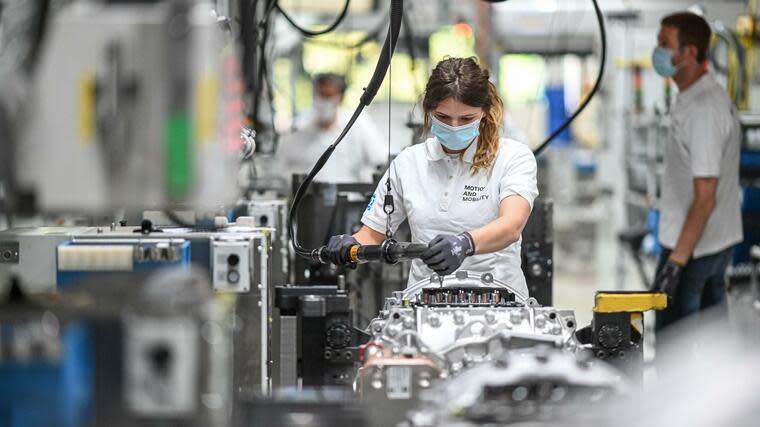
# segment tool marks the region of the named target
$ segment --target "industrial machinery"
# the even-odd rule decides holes
[[[235,209],[235,221],[237,225],[268,228],[272,228],[272,251],[273,257],[271,273],[274,285],[283,285],[287,283],[292,283],[291,272],[291,256],[289,238],[286,228],[287,214],[287,201],[283,199],[263,199],[245,200],[239,201]]]
[[[225,351],[230,351],[229,374],[234,388],[234,402],[247,401],[270,394],[272,371],[271,324],[273,292],[270,275],[272,260],[272,229],[247,227],[233,224],[215,231],[194,231],[181,228],[123,227],[101,228],[96,227],[19,229],[0,233],[0,283],[14,283],[25,292],[37,293],[63,292],[86,281],[96,281],[104,293],[110,292],[115,279],[124,280],[134,276],[134,283],[139,283],[141,275],[177,268],[186,271],[192,268],[207,284],[209,292],[214,292],[225,301],[235,325],[229,346]],[[236,420],[241,414],[235,404],[230,407]],[[116,284],[112,291],[119,292]]]
[[[34,212],[59,213],[110,213],[118,209],[155,209],[187,207],[215,212],[225,204],[232,205],[237,197],[236,173],[241,149],[242,103],[234,88],[240,84],[239,63],[233,43],[226,42],[213,14],[212,5],[199,1],[162,1],[118,4],[82,2],[57,9],[50,17],[26,108],[28,115],[16,129],[14,190],[28,195],[34,206],[26,207]]]
[[[313,285],[311,286],[287,286],[277,287],[275,291],[275,308],[273,322],[273,334],[277,343],[273,348],[275,354],[274,385],[281,388],[301,386],[306,388],[313,387],[343,388],[350,391],[358,365],[360,345],[366,343],[367,335],[354,327],[351,310],[349,295],[345,288],[337,286]]]
[[[553,200],[540,197],[534,201],[534,206],[522,233],[521,266],[524,274],[530,295],[542,305],[548,306],[553,304],[553,275],[554,271],[553,258],[554,241],[553,232]]]
[[[343,233],[353,233],[361,228],[361,215],[366,208],[367,202],[375,189],[375,185],[363,183],[344,184],[322,183],[313,183],[305,194],[302,201],[302,209],[296,218],[299,234],[307,246],[316,248],[325,244],[330,236]],[[309,283],[334,284],[337,277],[341,272],[333,266],[313,258],[296,257],[294,261],[295,284]],[[294,175],[293,179],[294,193],[305,177],[301,175]]]
[[[351,289],[350,296],[354,310],[355,324],[364,323],[375,316],[383,306],[384,299],[392,292],[404,288],[407,284],[411,262],[402,260],[394,264],[382,263],[361,264],[355,269],[340,268],[331,264],[326,264],[313,257],[295,256],[292,263],[292,283],[299,286],[318,285],[336,286],[339,275],[344,276],[347,288]],[[308,247],[318,248],[326,243],[330,236],[345,233],[353,233],[361,228],[361,217],[376,187],[372,184],[362,183],[312,183],[302,200],[302,207],[297,216],[298,232],[300,237]],[[393,237],[399,241],[409,240],[410,236],[408,225],[404,221]],[[304,175],[294,175],[292,182],[295,193]]]
[[[625,395],[629,389],[616,370],[602,363],[593,363],[589,358],[544,346],[534,348],[518,349],[502,354],[494,360],[488,361],[468,370],[466,375],[458,375],[423,392],[420,406],[409,412],[407,426],[422,427],[447,426],[510,425],[524,423],[536,426],[570,426],[591,425],[600,418],[598,412],[617,397]]]
[[[364,349],[363,365],[358,376],[357,385],[363,399],[373,401],[373,417],[380,417],[385,421],[399,422],[418,402],[421,392],[433,386],[435,380],[451,376],[513,349],[545,345],[555,348],[573,350],[577,345],[574,336],[575,320],[572,312],[539,307],[534,299],[525,300],[514,293],[509,286],[488,275],[477,276],[461,270],[457,275],[444,277],[442,282],[435,276],[389,298],[381,315],[371,323],[369,328],[372,338]]]
[[[583,344],[590,345],[590,349],[598,359],[606,361],[623,372],[633,384],[641,385],[643,381],[643,338],[644,328],[643,313],[652,310],[661,310],[666,308],[668,300],[665,293],[650,293],[615,291],[601,291],[596,293],[593,319],[591,325],[578,331],[576,336]]]
[[[573,311],[540,306],[534,298],[524,299],[506,284],[494,279],[490,274],[481,275],[460,271],[455,276],[431,277],[388,299],[385,310],[369,325],[370,341],[362,348],[362,366],[357,375],[357,388],[363,401],[372,403],[368,407],[371,420],[379,420],[377,425],[395,425],[408,417],[410,425],[475,425],[483,423],[560,420],[566,415],[625,391],[629,385],[628,375],[606,363],[607,353],[595,353],[596,345],[585,345],[576,338],[577,323]],[[599,312],[608,311],[609,316],[626,316],[625,328],[630,327],[631,302],[601,298]],[[664,294],[630,294],[629,298],[662,302]],[[597,320],[592,328],[596,336],[604,336],[611,325]],[[642,364],[633,363],[629,370],[640,369]],[[617,345],[628,343],[622,336]],[[625,350],[635,353],[628,345]]]
[[[16,289],[11,298],[0,303],[0,410],[3,426],[82,426],[89,425],[130,426],[148,423],[190,426],[224,426],[228,424],[233,397],[230,311],[213,298],[208,279],[203,272],[195,269],[174,268],[142,273],[116,274],[106,279],[91,277],[56,294],[41,294],[25,297]]]

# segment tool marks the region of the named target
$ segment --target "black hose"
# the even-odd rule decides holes
[[[351,45],[339,43],[332,41],[318,39],[310,40],[310,43],[335,47],[347,50],[358,49],[362,47],[368,43],[377,39],[382,31],[386,26],[388,22],[388,15],[376,27],[376,28],[366,34],[362,39]]]
[[[377,93],[390,65],[391,57],[399,35],[402,21],[403,9],[403,0],[391,0],[391,6],[389,31],[375,69],[373,76],[361,97],[360,102],[349,121],[334,143],[328,147],[308,174],[297,190],[290,208],[288,219],[288,227],[296,254],[315,259],[317,249],[308,249],[303,247],[297,236],[295,226],[296,215],[301,202],[314,178],[326,163],[339,143],[343,140],[365,107],[371,103]],[[391,51],[391,55],[385,55],[382,53]]]
[[[381,51],[377,66],[369,83],[361,97],[360,101],[364,106],[368,106],[372,101],[376,95],[388,70],[391,60],[391,56],[396,46],[403,18],[403,0],[392,0],[390,24],[388,35]],[[382,53],[391,51],[391,55],[385,55]]]
[[[299,25],[289,16],[279,4],[279,2],[276,3],[276,8],[289,23],[302,34],[307,37],[313,37],[326,34],[333,31],[343,21],[347,14],[351,0],[345,0],[343,8],[339,15],[333,23],[324,30],[315,31],[307,30]]]
[[[593,4],[599,27],[601,42],[601,52],[600,65],[596,81],[591,91],[586,98],[569,118],[537,147],[532,152],[537,156],[560,134],[567,129],[570,125],[587,106],[600,88],[604,73],[606,60],[606,31],[604,21],[604,17],[598,5],[597,0],[591,0]]]

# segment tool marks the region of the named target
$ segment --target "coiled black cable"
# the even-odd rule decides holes
[[[302,27],[293,20],[280,5],[278,1],[276,4],[276,8],[291,25],[302,34],[307,37],[314,37],[326,34],[335,30],[345,18],[349,8],[350,0],[345,0],[343,8],[339,15],[333,23],[325,29],[317,31],[308,30]]]
[[[549,135],[533,152],[535,155],[539,155],[557,136],[567,129],[570,125],[580,114],[587,106],[598,91],[601,85],[605,69],[607,45],[606,44],[606,30],[604,22],[604,17],[598,5],[597,0],[591,0],[593,4],[599,27],[601,43],[600,65],[596,81],[591,91],[583,102],[579,106],[573,114],[558,128]]]

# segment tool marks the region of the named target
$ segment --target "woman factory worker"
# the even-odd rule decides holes
[[[406,148],[395,159],[379,184],[362,218],[363,227],[352,236],[347,235],[333,236],[327,245],[332,263],[346,265],[348,248],[355,244],[376,245],[385,239],[387,216],[383,208],[387,176],[391,175],[391,193],[394,198],[395,211],[391,215],[390,227],[394,231],[404,219],[408,217],[413,243],[429,243],[420,260],[413,261],[408,285],[430,277],[433,271],[441,276],[451,274],[460,269],[478,273],[492,273],[494,278],[505,282],[525,299],[529,294],[520,265],[521,235],[538,193],[536,179],[536,162],[531,150],[523,143],[500,137],[503,111],[503,104],[494,85],[489,80],[489,72],[478,65],[474,58],[449,58],[438,63],[427,82],[423,103],[425,128],[433,135],[423,143]]]

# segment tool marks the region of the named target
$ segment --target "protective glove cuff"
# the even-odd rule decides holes
[[[471,256],[475,254],[475,245],[473,237],[470,233],[465,231],[465,232],[459,234],[459,236],[464,243],[464,254],[467,256]]]

